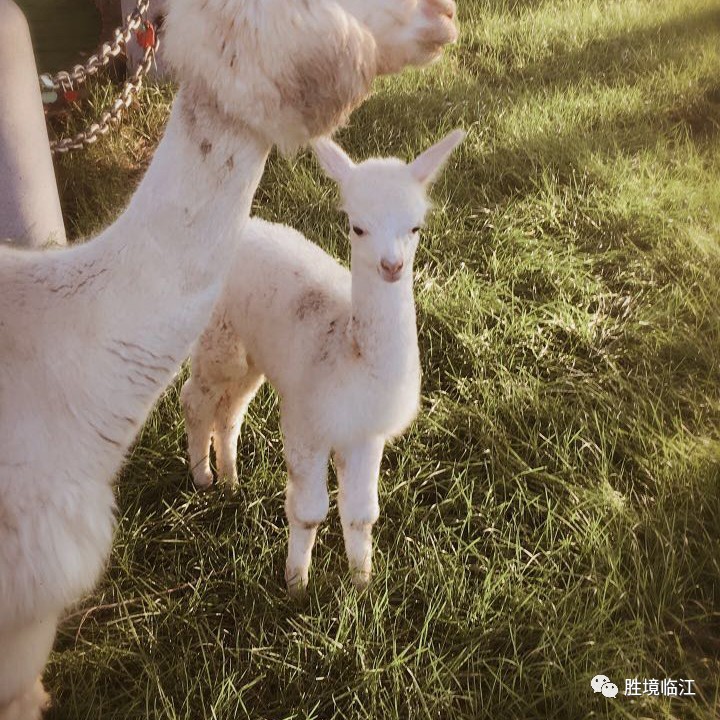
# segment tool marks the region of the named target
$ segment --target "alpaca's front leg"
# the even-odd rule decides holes
[[[16,697],[6,705],[0,705],[0,720],[40,720],[44,711],[50,706],[50,699],[44,688],[40,677],[38,677],[29,689]]]
[[[326,518],[329,506],[327,487],[327,466],[329,454],[328,450],[310,446],[302,442],[301,438],[285,431],[285,454],[288,472],[288,478],[285,507],[289,526],[289,538],[285,577],[288,589],[291,595],[299,596],[303,593],[308,584],[312,550],[319,524]]]
[[[335,459],[339,485],[338,502],[347,555],[354,585],[359,589],[365,588],[370,581],[372,565],[372,529],[379,516],[378,484],[380,465],[384,448],[384,439],[375,436],[349,448],[336,450]]]
[[[454,0],[338,0],[343,7],[365,24],[374,36],[379,52],[379,69],[381,73],[396,73],[408,65],[424,65],[438,59],[445,45],[456,42],[458,34],[456,23],[456,6]]]
[[[38,720],[49,703],[39,676],[50,653],[55,635],[57,621],[55,616],[19,627],[0,627],[0,720]]]

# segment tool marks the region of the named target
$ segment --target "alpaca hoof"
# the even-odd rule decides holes
[[[287,591],[291,599],[296,600],[303,600],[307,595],[307,590],[309,578],[307,569],[297,568],[286,568],[285,576]]]
[[[352,582],[357,591],[361,592],[367,589],[370,584],[371,579],[371,575],[370,571],[362,570],[357,570],[352,572]]]
[[[294,585],[288,585],[287,590],[289,598],[294,602],[300,603],[305,601],[308,596],[307,586],[301,583],[298,583]]]
[[[44,711],[48,710],[51,704],[50,697],[45,690],[40,679],[38,677],[32,689],[27,692],[23,695],[15,699],[6,705],[0,707],[0,720],[40,720]]]
[[[209,490],[213,486],[214,479],[211,471],[209,470],[202,472],[198,472],[193,475],[193,484],[196,490],[202,492]]]
[[[236,476],[235,478],[225,478],[223,481],[223,491],[226,499],[230,500],[234,498],[238,495],[239,491],[239,482]]]

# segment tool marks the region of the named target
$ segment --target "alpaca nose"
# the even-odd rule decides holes
[[[390,275],[396,275],[403,269],[404,263],[402,259],[394,261],[390,261],[386,259],[381,259],[381,268],[386,271]]]

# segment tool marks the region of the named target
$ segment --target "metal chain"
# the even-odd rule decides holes
[[[111,127],[119,123],[125,110],[129,108],[134,98],[142,87],[143,79],[149,71],[154,61],[154,53],[157,45],[146,48],[143,60],[138,66],[132,76],[125,81],[120,95],[109,108],[105,109],[98,122],[93,123],[83,131],[71,137],[50,142],[50,149],[53,154],[62,154],[94,144],[100,136],[106,135]]]
[[[140,29],[148,12],[150,0],[139,0],[136,8],[126,17],[124,27],[114,29],[114,38],[112,43],[103,43],[98,53],[90,57],[84,65],[76,65],[69,71],[61,71],[54,75],[47,73],[40,76],[40,82],[43,90],[65,90],[74,88],[86,81],[88,77],[97,74],[100,69],[108,64],[111,58],[117,57],[124,49],[134,32]]]

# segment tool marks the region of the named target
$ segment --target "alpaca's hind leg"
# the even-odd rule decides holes
[[[246,373],[226,388],[222,395],[217,408],[214,426],[213,439],[216,455],[218,476],[225,484],[225,490],[228,495],[235,490],[238,484],[237,467],[237,444],[241,425],[248,407],[250,403],[264,381],[264,377],[252,365],[248,364]]]
[[[181,401],[183,408],[186,432],[188,439],[188,451],[193,481],[196,488],[201,489],[208,489],[213,484],[213,477],[210,465],[210,448],[217,401],[216,396],[209,387],[204,386],[192,376],[184,385],[181,391]]]
[[[329,455],[328,449],[318,447],[304,442],[301,434],[297,434],[284,424],[285,452],[288,474],[285,508],[289,526],[288,552],[285,575],[288,590],[292,596],[302,595],[308,583],[312,550],[319,524],[324,520],[328,512],[329,502],[327,487],[327,466]]]
[[[56,617],[51,617],[42,621],[19,627],[0,627],[0,720],[38,720],[50,702],[39,678],[51,650],[56,630]]]
[[[363,442],[348,448],[335,450],[335,459],[339,488],[338,503],[347,554],[353,582],[360,590],[369,584],[372,566],[372,529],[379,516],[378,485],[379,472],[385,441],[381,438],[371,438]]]

